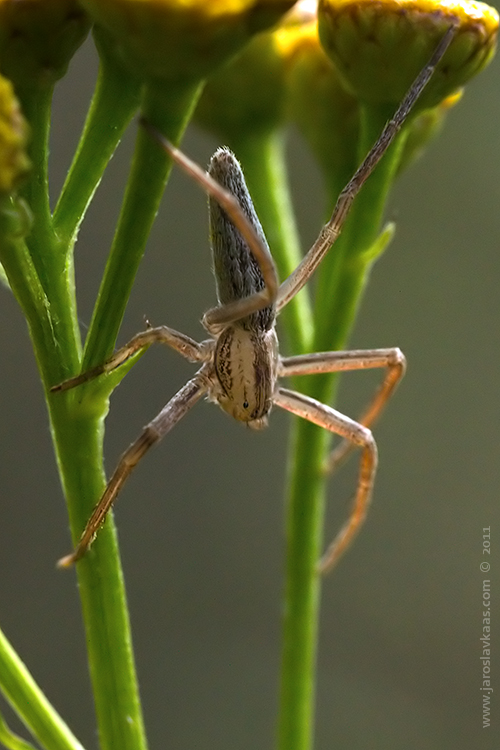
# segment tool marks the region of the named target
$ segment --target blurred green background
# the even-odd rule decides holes
[[[374,269],[352,341],[353,347],[401,346],[409,361],[408,374],[375,431],[381,457],[372,512],[359,539],[324,585],[318,677],[317,749],[485,750],[500,747],[500,654],[493,635],[492,727],[482,730],[481,675],[482,581],[491,579],[495,633],[500,624],[500,493],[500,433],[498,423],[500,234],[500,63],[499,59],[466,89],[463,101],[451,112],[443,134],[396,186],[386,218],[397,221],[397,237]],[[289,416],[274,411],[269,429],[261,434],[245,430],[212,405],[203,402],[142,463],[120,497],[116,513],[128,590],[145,716],[152,748],[272,748],[279,666],[283,560],[283,485]],[[70,549],[68,524],[52,451],[44,401],[24,320],[9,291],[0,288],[0,624],[54,704],[89,750],[97,745],[74,572],[56,571],[55,560]],[[205,197],[177,171],[173,176],[136,283],[119,339],[122,344],[144,326],[143,315],[202,339],[201,313],[216,302],[208,249]],[[169,350],[150,350],[113,395],[107,426],[106,461],[111,471],[122,451],[194,370]],[[80,233],[76,261],[81,326],[88,324],[120,203],[134,137],[135,123],[112,161]],[[91,93],[97,66],[92,42],[85,43],[56,92],[52,141],[52,173],[55,190],[62,184]],[[290,170],[304,247],[315,238],[325,212],[319,173],[299,136],[290,134]],[[357,467],[353,459],[330,487],[329,538],[347,514]],[[377,374],[351,374],[343,378],[340,407],[355,418],[377,383]],[[184,139],[184,150],[203,165],[218,144],[193,127]],[[491,527],[493,556],[482,558],[482,527]],[[478,568],[484,558],[492,565],[488,575]]]

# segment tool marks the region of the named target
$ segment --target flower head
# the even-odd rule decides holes
[[[456,36],[434,75],[419,103],[419,108],[435,105],[462,85],[486,65],[494,53],[499,21],[497,11],[484,3],[459,0],[320,0],[318,9],[320,38],[326,51],[333,61],[348,88],[362,100],[375,103],[380,102],[396,103],[400,101],[414,78],[430,57],[433,51],[451,23],[459,23]]]
[[[76,0],[0,0],[0,67],[3,73],[17,85],[29,87],[46,84],[51,85],[65,74],[69,61],[86,36],[90,26],[90,20]]]
[[[22,115],[10,81],[0,76],[0,195],[10,194],[16,187],[21,178],[27,173],[30,165],[26,152],[26,146],[28,130],[27,125]]]
[[[293,5],[294,0],[105,0],[81,0],[84,6],[98,23],[110,33],[119,47],[124,61],[138,73],[148,77],[200,79],[205,77],[219,65],[240,50],[255,33],[271,26]]]

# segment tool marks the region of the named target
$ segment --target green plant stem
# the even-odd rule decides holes
[[[48,148],[50,129],[50,118],[53,89],[53,84],[18,88],[17,93],[20,100],[23,112],[30,126],[31,136],[29,147],[29,156],[32,163],[32,174],[20,192],[32,212],[32,223],[31,231],[27,238],[27,244],[29,249],[42,286],[47,294],[49,283],[48,278],[50,274],[46,267],[47,259],[46,249],[47,245],[52,246],[54,239],[54,235],[52,227],[48,188]]]
[[[76,365],[81,347],[79,328],[77,320],[72,260],[68,261],[62,253],[64,245],[59,239],[53,229],[48,194],[48,160],[51,108],[53,85],[21,89],[19,94],[23,109],[32,130],[32,139],[30,145],[29,155],[33,165],[32,175],[23,187],[21,194],[30,209],[32,222],[29,233],[25,232],[26,238],[25,242],[40,285],[46,298],[47,306],[45,316],[50,323],[58,349],[67,341],[68,349],[76,355],[66,363],[69,368]],[[56,356],[49,368],[44,368],[43,375],[45,384],[50,383],[50,372],[56,374],[60,357]],[[59,372],[59,377],[64,377],[64,372]],[[33,316],[30,324],[35,325]]]
[[[35,750],[34,746],[26,741],[10,730],[0,714],[0,745],[2,745],[9,750]]]
[[[285,142],[284,133],[280,130],[244,132],[233,137],[238,139],[232,145],[243,166],[246,179],[258,215],[262,224],[282,281],[297,267],[301,259],[301,248],[290,195],[285,156]],[[290,348],[295,353],[305,352],[312,337],[313,328],[311,306],[308,290],[304,288],[283,311],[284,327]]]
[[[36,137],[32,144],[33,176],[23,193],[37,212],[27,246],[12,233],[2,258],[10,283],[28,318],[37,360],[46,389],[52,433],[61,478],[66,495],[73,541],[77,540],[93,507],[104,490],[105,482],[102,459],[103,423],[108,407],[107,392],[92,391],[92,386],[61,394],[50,394],[49,387],[80,370],[80,350],[72,268],[68,259],[78,220],[67,207],[72,192],[82,211],[91,195],[107,154],[79,192],[77,184],[90,143],[82,146],[59,215],[67,236],[60,237],[53,231],[47,197],[47,154],[50,97],[48,92],[30,91],[24,100]],[[131,643],[130,624],[113,520],[109,517],[90,555],[79,563],[77,569],[101,748],[105,750],[144,750],[146,743]],[[156,143],[141,129],[123,209],[89,337],[88,356],[102,361],[112,348],[140,258],[160,200],[170,164]],[[176,142],[180,137],[200,89],[199,83],[175,87],[170,92],[160,83],[147,87],[144,103],[144,113]]]
[[[323,468],[330,441],[328,433],[303,420],[296,420],[291,440],[289,467],[289,491],[287,505],[287,559],[279,732],[279,750],[308,750],[312,747],[314,716],[314,692],[320,595],[317,567],[323,536],[326,479]],[[402,140],[390,149],[354,204],[341,236],[319,268],[315,313],[314,351],[344,349],[358,308],[373,258],[368,252],[378,233],[387,194],[400,156]],[[301,389],[320,401],[332,404],[332,395],[338,379],[333,376],[315,376],[301,379]],[[370,147],[381,130],[380,119],[386,120],[385,112],[366,113],[362,149],[368,140]]]
[[[20,241],[10,238],[2,258],[12,288],[27,315],[37,360],[46,391],[52,433],[60,474],[67,496],[73,539],[77,539],[92,508],[104,489],[105,481],[102,460],[103,422],[108,406],[105,394],[91,402],[84,393],[50,394],[48,388],[80,369],[80,344],[71,265],[65,259],[67,248],[62,248],[51,228],[49,215],[43,196],[46,186],[46,157],[48,126],[42,119],[49,116],[48,106],[36,107],[36,91],[30,102],[38,131],[46,134],[33,142],[32,157],[35,168],[32,180],[23,193],[42,212],[33,224],[29,240],[29,253]],[[113,523],[111,518],[104,528],[91,560],[84,560],[77,566],[87,641],[90,668],[101,746],[105,750],[144,750],[146,744],[133,656],[125,592]]]
[[[146,747],[143,729],[132,650],[125,594],[113,525],[110,519],[100,536],[91,565],[87,559],[79,563],[78,572],[87,638],[89,660],[102,748],[108,750],[119,747],[125,750],[135,750]],[[102,398],[87,412],[79,394],[47,394],[51,427],[61,477],[68,499],[71,525],[76,539],[105,484],[102,462],[103,419],[107,409],[107,401]],[[75,342],[67,339],[57,339],[51,322],[52,316],[63,316],[71,310],[69,305],[61,309],[54,305],[47,306],[29,255],[20,240],[3,242],[3,261],[13,290],[27,316],[38,365],[46,387],[60,381],[68,363],[74,362],[73,371],[77,370],[78,352]]]
[[[102,750],[139,750],[146,747],[146,743],[133,658],[125,592],[113,520],[109,517],[89,555],[78,563],[77,568],[88,646],[90,668]],[[112,349],[134,277],[162,194],[169,167],[161,149],[141,127],[138,133],[136,150],[118,227],[98,299],[87,343],[85,368],[96,362],[103,361]],[[59,467],[66,495],[73,541],[76,542],[92,509],[104,490],[105,478],[102,463],[103,423],[108,407],[107,393],[90,384],[65,394],[55,394],[49,397],[52,426]],[[163,126],[170,116],[171,127],[163,128],[171,138],[178,141],[200,86],[187,87],[168,96],[163,84],[161,118]],[[160,85],[148,87],[144,104],[145,115],[154,122]]]
[[[139,264],[144,252],[145,244],[157,212],[164,188],[173,162],[153,138],[141,126],[137,132],[136,146],[124,200],[115,235],[94,311],[85,347],[83,368],[86,369],[105,360],[112,351]],[[179,142],[201,91],[200,82],[173,85],[167,88],[164,81],[150,83],[145,89],[142,109],[144,116],[175,144]]]
[[[34,264],[23,237],[28,228],[23,229],[22,207],[18,206],[8,199],[2,199],[0,203],[0,259],[10,287],[26,317],[31,337],[33,342],[37,341],[43,350],[51,351],[55,345],[55,336],[49,315],[49,303],[41,284]]]
[[[48,750],[83,750],[82,746],[62,719],[49,702],[2,632],[0,630],[0,689],[7,700],[36,739]],[[3,724],[0,739],[1,743],[3,733],[7,731]]]
[[[85,215],[86,210],[101,179],[105,169],[117,146],[127,125],[139,105],[141,84],[139,80],[123,69],[109,52],[106,44],[100,44],[97,31],[95,35],[100,59],[100,65],[96,86],[79,144],[55,209],[53,219],[55,232],[63,240],[66,251],[70,252],[79,227]]]
[[[114,523],[111,516],[105,524],[91,553],[78,563],[77,570],[86,634],[90,671],[102,750],[140,750],[147,747],[132,649],[132,644],[125,590],[118,550]],[[103,421],[108,405],[103,399],[93,400],[91,410],[85,409],[89,401],[75,392],[55,395],[50,396],[51,423],[59,468],[64,487],[73,537],[75,542],[95,503],[102,493],[106,484],[102,460],[103,436]]]

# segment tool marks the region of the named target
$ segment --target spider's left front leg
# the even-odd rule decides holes
[[[394,392],[406,369],[406,359],[398,347],[382,349],[324,352],[301,355],[281,359],[279,369],[279,377],[285,377],[359,370],[381,368],[386,368],[387,371],[384,380],[358,421],[363,426],[370,427],[379,415]],[[338,468],[353,450],[357,446],[350,440],[345,438],[331,453],[327,460],[326,471],[331,472]]]
[[[186,335],[178,332],[166,326],[150,327],[146,330],[137,334],[126,344],[115,352],[104,362],[50,388],[51,392],[66,391],[94,379],[102,374],[112,372],[138,352],[146,349],[154,343],[160,343],[168,346],[179,353],[189,361],[194,362],[204,362],[210,360],[212,349],[211,342],[198,343]]]
[[[375,441],[370,430],[330,407],[308,396],[279,387],[275,392],[273,398],[274,403],[282,408],[315,424],[343,437],[363,449],[361,458],[358,484],[351,513],[345,525],[331,543],[319,562],[319,570],[323,573],[331,569],[348,547],[364,521],[371,498],[377,466],[377,450]]]
[[[79,541],[73,552],[58,561],[58,567],[65,568],[70,566],[82,558],[90,546],[100,527],[103,523],[117,496],[132,471],[149,449],[158,442],[176,425],[210,388],[212,380],[212,366],[206,363],[192,379],[187,382],[170,400],[153,420],[145,426],[139,436],[122,455],[117,466],[102,495],[85,526]]]

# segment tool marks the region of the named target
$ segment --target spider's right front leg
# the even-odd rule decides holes
[[[191,362],[204,362],[210,360],[212,347],[209,342],[198,343],[189,337],[165,326],[158,326],[136,334],[128,343],[119,349],[105,362],[50,388],[51,392],[56,392],[68,390],[93,379],[104,373],[108,373],[117,368],[135,354],[155,343],[159,343],[169,346]]]

